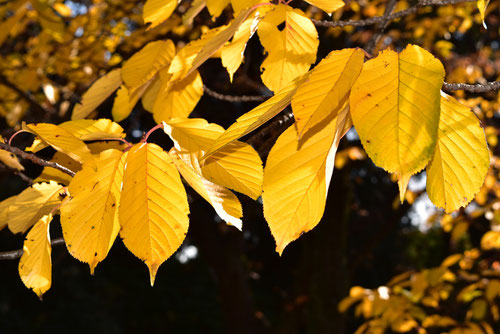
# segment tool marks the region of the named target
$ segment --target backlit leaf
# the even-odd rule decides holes
[[[143,18],[145,23],[152,23],[148,28],[152,28],[162,23],[169,18],[177,6],[179,0],[147,0],[144,5],[143,12]]]
[[[13,169],[15,169],[19,171],[23,171],[25,169],[24,168],[20,163],[16,156],[12,153],[4,150],[0,150],[0,162]],[[0,141],[1,143],[5,143],[5,142],[2,136],[0,134]]]
[[[268,54],[261,66],[262,75],[261,76],[263,83],[272,91],[277,92],[281,90],[296,78],[306,73],[315,61],[319,43],[317,31],[311,20],[299,9],[295,9],[284,4],[280,4],[272,11],[267,14],[260,22],[258,28],[258,33],[261,43]],[[280,29],[282,23],[284,23],[284,28]]]
[[[346,4],[341,0],[304,0],[307,2],[323,10],[328,13],[331,13],[344,6]]]
[[[113,119],[117,122],[121,121],[129,116],[135,106],[146,90],[153,81],[149,81],[137,89],[131,94],[128,88],[124,84],[120,87],[115,98],[112,110],[112,115]]]
[[[301,85],[298,89],[292,100],[292,107],[298,131],[300,137],[309,130],[329,116],[332,111],[339,111],[339,107],[343,105],[347,99],[351,88],[360,73],[363,66],[364,54],[362,50],[358,49],[345,49],[338,51],[333,51],[326,57],[312,70],[308,80]]]
[[[153,116],[156,122],[160,123],[176,117],[187,117],[193,111],[203,94],[203,83],[200,75],[198,71],[195,71],[183,79],[174,81],[167,80],[170,78],[170,74],[163,75],[163,70],[160,74],[161,86],[158,92],[153,108]]]
[[[72,181],[72,176],[52,167],[47,166],[43,169],[41,174],[33,182],[47,182],[54,181],[61,184],[67,185]],[[67,168],[74,172],[80,171],[82,165],[65,154],[60,152],[56,152],[50,161],[55,162],[62,166]]]
[[[484,132],[475,114],[468,108],[462,105],[452,97],[442,92],[438,139],[432,160],[427,168],[427,191],[430,199],[436,206],[444,208],[446,212],[451,212],[468,204],[480,189],[485,179],[489,166],[490,159]]]
[[[367,153],[376,165],[398,175],[401,180],[408,180],[409,176],[423,169],[431,158],[436,144],[439,119],[439,92],[443,83],[444,69],[440,61],[433,57],[430,53],[415,45],[409,45],[399,54],[390,50],[383,51],[377,57],[366,62],[360,75],[352,88],[350,98],[352,120]]]
[[[84,161],[89,159],[93,156],[83,141],[74,136],[72,133],[56,125],[47,123],[38,123],[36,124],[29,124],[23,125],[23,129],[30,132],[39,137],[42,141],[51,146],[56,150],[66,154],[75,160],[82,163]]]
[[[175,54],[175,46],[171,40],[164,41],[156,41],[148,43],[146,46],[136,53],[128,60],[124,64],[121,71],[123,81],[131,93],[149,81],[163,68],[169,65]]]
[[[234,141],[205,160],[201,169],[202,175],[207,179],[217,184],[242,193],[250,197],[255,199],[259,197],[261,192],[263,172],[261,159],[256,151],[250,145],[238,141]],[[172,139],[176,148],[181,151],[186,150],[191,153],[197,158],[203,154],[215,141],[224,131],[223,128],[215,124],[209,123],[203,119],[175,119],[168,123],[164,123],[164,130]],[[197,160],[192,164],[198,164]]]
[[[51,256],[51,242],[49,232],[50,223],[53,215],[49,214],[40,218],[26,237],[23,248],[24,252],[20,260],[18,268],[20,277],[25,286],[33,290],[41,300],[43,294],[50,289],[52,280],[51,269],[52,269]]]
[[[12,196],[0,202],[0,231],[8,225],[8,215],[9,207],[13,204],[15,203],[16,197],[17,196]]]
[[[73,120],[84,119],[102,103],[122,84],[121,69],[115,69],[97,80],[92,85],[82,96],[81,104],[76,105],[73,111],[71,119]]]
[[[219,217],[227,223],[241,230],[242,226],[242,222],[240,218],[242,217],[242,207],[237,197],[229,190],[221,186],[211,182],[201,176],[201,170],[196,158],[192,159],[191,154],[189,153],[180,153],[177,149],[173,148],[169,153],[181,174],[188,184],[209,203],[212,205]]]
[[[484,28],[487,29],[487,27],[484,20],[485,20],[485,17],[486,9],[490,1],[491,0],[478,0],[477,2],[477,6],[479,10],[483,24]]]
[[[239,13],[241,10],[250,8],[257,4],[265,2],[266,1],[258,0],[230,0],[232,6],[235,13]]]
[[[333,171],[335,154],[340,140],[351,126],[347,106],[336,117],[332,113],[325,121],[325,126],[317,132],[309,134],[302,139],[300,147],[297,130],[294,125],[290,126],[278,139],[269,154],[264,171],[263,192],[262,197],[264,209],[264,215],[276,242],[276,251],[281,255],[285,247],[304,233],[315,227],[323,216],[328,188]]]
[[[68,187],[71,198],[61,206],[61,223],[63,234],[68,250],[73,256],[81,261],[89,264],[92,274],[96,265],[106,257],[120,229],[118,218],[118,207],[120,199],[120,192],[125,158],[121,151],[111,149],[103,152],[93,159],[86,162],[75,176]]]
[[[26,189],[18,195],[12,201],[8,209],[7,216],[9,230],[14,233],[24,233],[40,219],[45,215],[49,214],[51,211],[61,203],[61,196],[59,194],[63,192],[63,187],[53,181],[49,183],[36,183],[32,186]]]
[[[183,14],[182,19],[182,23],[187,26],[187,25],[191,25],[194,18],[195,17],[205,8],[206,4],[206,0],[194,0],[188,10]]]
[[[238,118],[215,142],[205,154],[204,159],[208,158],[212,154],[234,141],[253,131],[268,121],[275,116],[290,104],[293,96],[297,90],[297,87],[307,78],[307,74],[295,80],[281,91],[258,106]]]
[[[120,234],[126,247],[135,255],[147,264],[150,272],[150,280],[153,285],[157,271],[160,265],[175,252],[182,243],[188,230],[188,215],[189,211],[186,193],[178,172],[170,156],[160,147],[154,144],[139,143],[133,146],[128,152],[123,179],[123,188],[120,201],[119,214],[120,223],[122,228]]]
[[[220,15],[225,8],[229,5],[230,1],[231,0],[206,0],[206,6],[211,16],[215,18],[216,17],[220,16]]]

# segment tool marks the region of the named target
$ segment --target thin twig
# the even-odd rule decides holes
[[[382,16],[373,17],[363,20],[332,21],[318,20],[312,19],[313,23],[318,26],[325,27],[341,27],[350,26],[359,27],[372,25],[382,23],[386,20],[390,21],[410,15],[417,13],[418,9],[427,6],[439,6],[462,3],[467,2],[474,2],[477,0],[422,0],[414,6],[404,10],[396,12],[391,14],[386,17]]]
[[[17,250],[4,252],[0,252],[0,260],[14,260],[21,257],[23,255],[24,251],[23,249],[19,249]],[[64,244],[64,240],[61,236],[61,238],[57,238],[52,240],[51,243],[52,246],[63,244]]]
[[[389,0],[385,8],[383,16],[386,19],[380,23],[376,25],[375,32],[372,36],[370,40],[368,42],[365,48],[365,49],[369,54],[373,54],[373,52],[380,39],[383,35],[385,30],[389,24],[390,23],[389,16],[392,12],[396,4],[396,0]]]
[[[29,160],[38,165],[46,167],[51,167],[59,170],[71,176],[75,176],[75,172],[57,163],[44,160],[31,153],[26,152],[19,149],[19,148],[8,145],[9,144],[0,143],[0,149],[10,152],[24,159]]]
[[[492,82],[489,82],[485,84],[476,84],[454,83],[443,83],[443,90],[450,92],[451,91],[463,90],[472,93],[485,93],[493,91],[497,91],[500,90],[500,81],[496,81]]]
[[[218,93],[212,90],[206,86],[204,84],[204,90],[207,94],[208,95],[216,99],[231,102],[260,102],[266,100],[268,97],[262,95],[256,96],[245,96],[247,95],[239,96],[227,95]]]

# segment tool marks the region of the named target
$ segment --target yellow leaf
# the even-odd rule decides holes
[[[278,139],[269,154],[264,171],[263,192],[262,198],[264,209],[264,214],[276,243],[276,251],[281,255],[285,247],[304,233],[315,227],[323,216],[328,188],[333,171],[335,154],[340,140],[350,126],[349,111],[347,106],[337,115],[331,114],[325,121],[325,126],[321,129],[304,137],[300,146],[297,132],[295,126],[289,127]]]
[[[241,116],[219,137],[205,154],[203,160],[207,158],[215,152],[226,146],[232,142],[255,130],[275,116],[290,104],[293,96],[297,90],[297,87],[307,78],[307,74],[295,80],[281,91],[255,108]]]
[[[62,191],[63,187],[56,183],[51,181],[50,183],[37,183],[26,189],[18,195],[11,201],[7,212],[8,228],[14,233],[24,233],[40,219],[45,215],[49,214],[51,211],[61,203],[61,196],[59,195]]]
[[[160,80],[160,75],[159,75],[154,78],[152,82],[149,86],[145,91],[141,99],[142,104],[145,110],[152,112],[154,105],[156,99],[161,87],[162,83],[161,78]]]
[[[443,83],[444,69],[441,63],[428,52],[416,45],[409,45],[399,54],[390,50],[384,51],[375,58],[365,63],[363,69],[351,91],[350,100],[352,120],[367,153],[376,165],[405,178],[423,169],[432,156],[436,142],[439,119],[439,92]]]
[[[85,118],[103,102],[122,84],[121,69],[115,69],[93,83],[87,91],[83,94],[81,104],[77,104],[74,109],[72,115],[72,120],[76,120]]]
[[[234,190],[242,193],[254,199],[259,198],[262,187],[262,181],[263,173],[261,160],[257,152],[249,145],[242,142],[234,141],[205,160],[201,170],[204,177],[217,184]],[[222,127],[209,123],[203,119],[174,119],[168,123],[164,123],[164,130],[171,137],[174,142],[174,146],[180,151],[186,150],[198,157],[202,155],[215,141],[224,131]],[[198,160],[192,163],[198,165]]]
[[[34,134],[47,144],[51,146],[56,150],[68,155],[75,160],[81,163],[86,160],[90,159],[92,155],[88,148],[82,140],[76,137],[71,133],[65,129],[53,124],[45,123],[39,123],[35,124],[23,124],[23,129]]]
[[[147,89],[152,82],[153,81],[149,81],[142,86],[135,90],[134,92],[130,93],[129,89],[124,85],[120,87],[115,98],[112,110],[112,115],[113,119],[117,122],[121,121],[129,116],[138,101]]]
[[[242,222],[240,218],[242,217],[242,207],[237,197],[229,190],[221,186],[211,182],[201,176],[201,170],[195,157],[193,160],[190,153],[181,153],[173,147],[169,153],[181,174],[188,184],[209,203],[210,203],[220,218],[228,224],[233,226],[240,230],[242,227]]]
[[[230,2],[230,0],[206,0],[206,6],[211,16],[214,18],[218,17],[227,6]]]
[[[124,164],[124,154],[120,151],[112,149],[103,152],[93,159],[86,162],[72,180],[68,188],[71,196],[70,201],[65,201],[61,208],[61,223],[63,234],[68,250],[74,257],[83,262],[88,263],[92,274],[97,264],[105,259],[120,229],[118,218],[118,207],[120,199],[120,193]]]
[[[72,176],[52,167],[44,167],[41,174],[33,182],[47,182],[54,181],[61,184],[67,185],[72,181]],[[55,162],[71,170],[71,171],[76,172],[81,169],[81,164],[71,158],[65,154],[60,152],[56,152],[50,161]]]
[[[15,203],[16,197],[17,196],[12,196],[0,202],[0,231],[8,225],[8,212],[11,205]]]
[[[483,236],[481,240],[481,248],[484,250],[500,249],[500,232],[498,231],[487,231]]]
[[[239,12],[238,16],[226,27],[222,29],[214,36],[208,41],[204,44],[202,48],[196,56],[192,62],[192,66],[184,77],[188,76],[192,73],[211,56],[217,51],[233,36],[236,31],[246,19],[254,9],[249,8]]]
[[[246,9],[252,7],[257,4],[266,2],[267,1],[257,0],[230,0],[232,6],[235,13],[239,13],[241,10]]]
[[[62,3],[55,3],[53,6],[54,10],[62,16],[65,17],[69,17],[72,15],[72,11],[71,8]]]
[[[139,51],[133,55],[130,59],[126,61],[122,68],[121,72],[123,81],[129,90],[131,94],[137,89],[152,79],[157,74],[159,70],[168,66],[175,55],[175,46],[171,40],[164,41],[155,41],[149,43]]]
[[[298,89],[292,100],[292,110],[293,108],[299,138],[310,129],[320,123],[334,111],[339,111],[339,107],[343,105],[347,99],[352,86],[356,80],[363,66],[364,52],[360,49],[344,49],[339,51],[333,51],[318,64],[311,72],[307,81],[302,84]]]
[[[128,152],[123,179],[123,188],[120,201],[119,214],[120,223],[122,228],[120,234],[126,247],[136,256],[146,263],[149,269],[151,285],[153,285],[157,271],[160,265],[175,252],[182,243],[188,230],[188,215],[189,211],[186,193],[176,167],[168,154],[160,147],[154,144],[139,143],[133,146]]]
[[[96,120],[84,119],[74,120],[62,123],[57,126],[69,132],[78,139],[85,141],[90,141],[121,138],[125,138],[125,134],[123,128],[118,124],[108,119],[100,119]],[[43,140],[36,138],[31,146],[27,150],[33,152],[37,152],[48,146]]]
[[[191,70],[194,60],[206,44],[210,41],[223,29],[228,26],[222,26],[207,31],[198,39],[190,42],[180,50],[173,59],[168,69],[168,73],[172,74],[171,81],[186,77],[187,73]]]
[[[49,1],[43,0],[35,0],[30,2],[33,7],[37,12],[39,21],[42,28],[52,36],[55,40],[59,42],[63,42],[65,30],[65,24],[63,20],[60,16],[56,15]]]
[[[163,75],[163,70],[160,74],[161,82],[161,86],[157,95],[153,108],[153,116],[156,122],[160,123],[176,117],[187,117],[193,110],[203,95],[203,83],[200,75],[198,71],[195,71],[188,76],[181,80],[169,81],[170,75],[168,74]]]
[[[143,12],[143,18],[145,23],[152,23],[148,28],[152,28],[160,24],[169,18],[177,6],[179,0],[147,0],[144,5]]]
[[[345,5],[343,1],[341,0],[307,0],[305,1],[323,10],[328,13],[331,13],[344,6]]]
[[[232,82],[234,74],[241,64],[243,60],[243,55],[248,41],[256,31],[258,22],[262,19],[262,11],[266,8],[273,8],[270,6],[265,6],[256,11],[254,15],[249,15],[236,31],[231,42],[225,45],[221,50],[221,60],[223,65],[227,70],[230,77],[230,81]]]
[[[483,24],[484,28],[487,29],[487,27],[484,20],[485,20],[485,17],[486,9],[490,1],[491,0],[478,0],[477,2],[477,6],[479,10]]]
[[[422,324],[423,327],[446,327],[453,326],[457,324],[455,320],[451,318],[446,316],[442,316],[435,314],[434,315],[430,315],[425,318]]]
[[[23,248],[24,252],[20,260],[18,269],[20,277],[26,287],[33,290],[41,300],[43,294],[50,289],[52,278],[51,271],[52,267],[51,258],[51,247],[49,231],[50,223],[53,215],[49,214],[43,216],[34,226],[25,239]]]
[[[205,8],[206,4],[206,0],[194,0],[191,4],[190,8],[184,13],[182,17],[182,21],[183,25],[188,26],[186,25],[191,25],[194,18],[195,17]]]
[[[4,150],[0,150],[0,162],[13,169],[15,169],[19,171],[23,171],[24,167],[22,166],[17,158],[14,154]],[[1,143],[5,143],[5,142],[2,136],[0,134],[0,141]]]
[[[484,131],[481,127],[475,114],[468,108],[462,105],[452,97],[442,92],[438,137],[433,157],[427,168],[427,191],[430,199],[437,206],[444,209],[448,213],[467,205],[479,191],[486,177],[490,160]]]
[[[306,73],[315,61],[319,43],[317,31],[311,20],[299,9],[295,9],[283,4],[279,4],[274,10],[270,12],[259,22],[258,33],[261,43],[268,54],[261,66],[261,77],[264,84],[272,91],[277,92],[281,90],[296,78]],[[284,23],[284,29],[279,29],[280,25]]]

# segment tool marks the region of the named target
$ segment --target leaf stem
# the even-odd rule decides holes
[[[147,143],[147,141],[149,137],[154,131],[163,127],[163,124],[160,123],[149,130],[143,137],[141,141],[143,143]]]

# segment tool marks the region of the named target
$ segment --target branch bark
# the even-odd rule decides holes
[[[476,84],[454,83],[443,83],[443,90],[450,92],[451,91],[463,90],[472,93],[485,93],[500,90],[500,81],[496,81],[492,82],[489,82],[485,84]]]
[[[24,251],[23,249],[19,249],[17,250],[4,252],[0,252],[0,260],[14,260],[21,257],[23,255]],[[51,245],[53,246],[57,245],[64,244],[64,240],[61,236],[61,238],[57,238],[51,241]]]
[[[207,94],[208,95],[219,100],[221,100],[231,102],[259,102],[263,101],[269,97],[261,95],[255,96],[245,96],[247,95],[240,96],[236,96],[221,94],[212,90],[206,86],[204,84],[204,90]]]
[[[19,148],[8,145],[9,144],[0,143],[0,149],[10,152],[24,159],[29,160],[38,165],[45,167],[51,167],[59,170],[71,176],[75,176],[75,172],[57,163],[44,160],[31,153],[26,152],[19,149]]]

